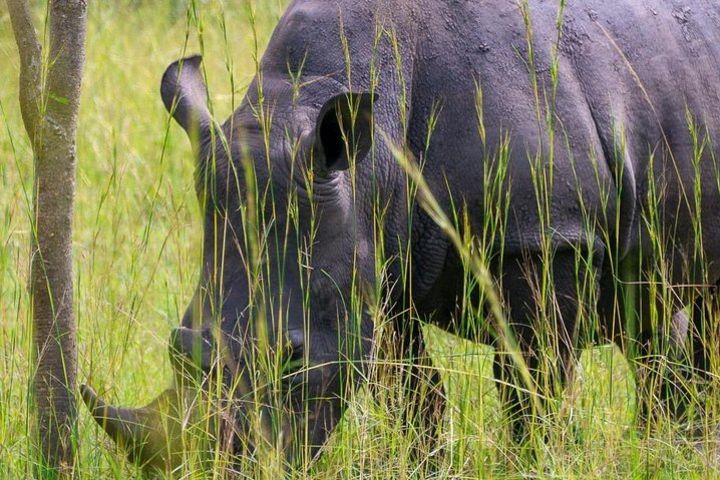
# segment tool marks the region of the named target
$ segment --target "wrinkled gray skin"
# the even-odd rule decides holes
[[[170,66],[163,80],[162,97],[178,122],[191,133],[199,159],[198,192],[205,207],[205,265],[196,297],[172,339],[175,361],[210,371],[216,339],[210,332],[218,319],[237,366],[247,365],[257,343],[248,311],[247,252],[239,206],[247,194],[242,158],[250,158],[261,191],[270,185],[276,200],[273,236],[287,228],[286,196],[292,191],[299,197],[299,226],[289,225],[287,255],[270,255],[268,311],[285,319],[281,333],[270,324],[271,344],[286,343],[290,355],[311,367],[345,358],[358,361],[369,358],[373,325],[365,316],[355,328],[345,309],[353,283],[375,285],[375,206],[379,198],[386,212],[381,227],[386,258],[401,258],[408,247],[411,252],[411,277],[402,284],[401,262],[393,262],[382,285],[398,313],[411,301],[422,318],[460,335],[471,336],[454,322],[463,292],[463,272],[458,256],[443,234],[414,201],[407,211],[406,176],[388,145],[404,145],[425,164],[424,177],[443,207],[466,205],[472,234],[483,233],[484,203],[483,174],[506,134],[509,140],[508,182],[510,198],[502,261],[492,263],[506,312],[533,375],[537,330],[554,333],[561,360],[556,379],[561,385],[571,377],[574,354],[589,341],[615,341],[627,353],[673,342],[651,331],[644,311],[653,300],[645,287],[636,288],[637,305],[617,305],[617,276],[636,281],[638,268],[664,260],[670,265],[667,282],[689,285],[715,284],[720,277],[720,231],[717,148],[707,144],[696,171],[686,111],[713,140],[720,139],[720,5],[711,0],[606,0],[568,1],[559,55],[550,227],[542,234],[529,158],[540,152],[546,161],[551,146],[545,119],[538,121],[523,18],[515,1],[295,0],[281,19],[262,59],[262,86],[256,77],[240,107],[218,132],[212,124],[197,56]],[[348,371],[336,363],[287,381],[290,403],[302,404],[297,384],[304,385],[309,417],[299,412],[292,420],[307,427],[310,453],[321,447],[343,413],[341,372]],[[552,53],[556,40],[557,2],[530,0],[534,62],[539,88],[550,93]],[[542,237],[549,233],[555,252],[551,266],[560,323],[538,325],[533,292],[526,273],[541,270]],[[436,421],[442,413],[442,387],[438,375],[427,374],[419,357],[411,373],[437,385],[421,397],[408,393],[407,407],[424,412],[427,424]],[[661,192],[659,223],[670,244],[662,259],[654,256],[644,219],[651,186]],[[307,239],[311,206],[317,210],[317,232],[310,261],[309,314],[304,316],[300,278],[309,274],[298,266],[299,239]],[[596,292],[599,327],[587,335],[576,322],[579,306],[576,284],[585,277]],[[398,354],[412,358],[425,356],[421,330],[401,314],[396,322]],[[500,388],[518,440],[525,430],[528,403],[509,386]],[[677,289],[678,305],[696,302],[691,321],[698,328],[707,288]],[[265,147],[256,115],[260,86],[271,121],[269,152]],[[510,362],[498,353],[494,371],[500,380],[516,382]],[[707,370],[707,356],[697,335],[689,335],[696,346],[693,366]],[[476,85],[482,85],[485,140],[478,134]],[[697,236],[692,217],[700,218],[703,261],[693,262]],[[351,79],[347,74],[339,21],[348,41]],[[576,252],[592,253],[592,266],[576,266]],[[430,143],[426,146],[431,112],[439,112]],[[480,340],[495,344],[492,328],[478,324],[476,330],[489,332]],[[695,172],[699,174],[701,210],[695,209]],[[303,180],[314,170],[312,200]],[[298,93],[293,88],[289,71],[300,72]],[[347,112],[349,103],[360,110],[354,123]],[[377,25],[383,25],[385,34],[375,43]],[[95,406],[98,399],[86,389],[88,404]],[[339,133],[354,128],[347,143]],[[224,230],[230,235],[223,243],[216,234]],[[372,150],[368,141],[372,127],[375,133]],[[218,139],[227,138],[230,155]],[[349,161],[345,147],[358,154]],[[96,407],[97,416],[112,416]],[[396,49],[388,38],[395,31]],[[375,89],[369,72],[377,73]],[[135,456],[147,461],[149,452]]]

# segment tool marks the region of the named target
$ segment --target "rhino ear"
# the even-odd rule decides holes
[[[366,157],[370,151],[372,144],[372,111],[376,95],[368,93],[348,93],[335,96],[327,102],[320,111],[315,130],[314,167],[319,173],[329,173],[348,169],[353,161],[360,161]]]
[[[202,56],[193,56],[176,61],[168,66],[163,76],[161,84],[161,94],[165,107],[172,116],[187,132],[196,150],[200,151],[199,147],[205,143],[209,137],[212,126],[212,119],[207,103],[207,90],[200,67]]]

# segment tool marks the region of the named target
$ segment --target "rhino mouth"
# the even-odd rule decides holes
[[[320,362],[313,368],[302,361],[303,351],[299,346],[286,353],[288,362],[280,380],[282,393],[275,386],[258,382],[232,351],[232,340],[223,334],[216,336],[209,331],[179,327],[172,332],[170,338],[170,358],[176,377],[175,386],[166,390],[148,405],[140,408],[128,408],[110,405],[89,386],[81,385],[81,395],[95,421],[126,454],[130,461],[145,468],[169,471],[177,469],[187,457],[186,433],[195,424],[204,424],[208,452],[213,452],[219,441],[223,453],[249,460],[270,451],[282,452],[285,462],[292,463],[299,453],[298,433],[303,431],[303,425],[310,423],[313,427],[304,435],[317,436],[316,430],[326,424],[334,425],[331,403],[324,393],[335,390],[336,370],[334,362]]]
[[[126,455],[130,461],[149,471],[172,471],[181,466],[187,455],[187,432],[196,428],[204,438],[208,455],[212,456],[218,441],[222,442],[221,449],[231,455],[254,455],[257,450],[273,449],[279,446],[284,451],[289,451],[291,434],[288,421],[276,423],[277,414],[266,399],[267,387],[254,388],[246,371],[241,369],[226,349],[220,354],[215,351],[211,342],[199,331],[179,327],[171,336],[171,357],[174,370],[179,380],[175,387],[167,389],[146,406],[139,408],[127,408],[109,404],[89,385],[80,385],[80,392],[84,402],[96,422]],[[212,398],[216,388],[212,372],[222,372],[221,386],[219,398]],[[197,436],[194,430],[191,435]]]
[[[193,383],[201,384],[211,377],[214,369],[219,364],[219,359],[215,353],[217,349],[214,341],[209,331],[203,331],[195,330],[184,327],[180,327],[173,330],[170,336],[170,358],[173,371],[176,375],[176,380],[178,384]]]

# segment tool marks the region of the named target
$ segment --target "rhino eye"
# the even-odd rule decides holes
[[[288,344],[288,345],[283,353],[282,372],[284,374],[289,374],[297,372],[304,367],[304,350],[301,345],[296,345]]]

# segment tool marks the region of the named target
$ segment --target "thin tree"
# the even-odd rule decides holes
[[[30,7],[27,0],[6,0],[20,59],[20,105],[23,121],[34,153],[34,207],[32,224],[30,288],[31,292],[36,366],[33,383],[41,466],[48,469],[47,473],[70,473],[74,466],[73,436],[77,417],[74,391],[76,379],[76,336],[73,303],[72,235],[76,162],[76,133],[85,49],[87,0],[49,0],[46,47],[41,44],[34,26]]]

